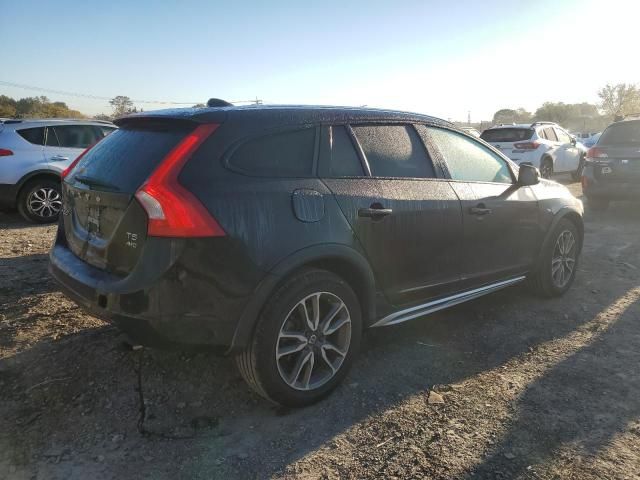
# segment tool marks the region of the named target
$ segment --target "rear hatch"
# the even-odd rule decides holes
[[[495,147],[508,157],[512,158],[514,155],[515,145],[517,143],[528,143],[533,136],[534,130],[530,128],[514,127],[502,127],[485,130],[480,137],[481,138]],[[519,153],[523,153],[520,151],[515,154]]]
[[[112,273],[124,275],[131,271],[135,265],[146,240],[147,224],[147,215],[142,207],[134,198],[135,193],[167,155],[194,127],[190,123],[153,119],[126,125],[107,136],[86,153],[63,182],[64,229],[68,245],[74,254],[89,264]]]
[[[611,125],[604,131],[598,142],[589,152],[590,159],[595,161],[599,164],[594,168],[594,175],[598,180],[617,183],[631,183],[638,184],[640,180],[640,121],[623,121]]]

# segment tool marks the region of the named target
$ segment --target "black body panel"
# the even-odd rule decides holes
[[[399,309],[532,270],[555,220],[569,214],[581,225],[582,206],[562,185],[544,181],[532,187],[449,181],[443,159],[432,154],[435,178],[374,178],[367,176],[344,178],[328,176],[321,145],[328,125],[347,125],[351,123],[418,124],[455,128],[447,122],[421,115],[379,110],[331,107],[224,107],[159,111],[128,116],[115,122],[125,128],[165,120],[185,127],[214,122],[219,127],[199,147],[184,166],[176,180],[196,198],[224,231],[224,237],[166,238],[147,236],[147,214],[132,192],[105,192],[70,182],[64,186],[64,211],[51,257],[50,271],[67,294],[94,314],[114,322],[141,344],[210,345],[228,353],[246,347],[264,304],[283,279],[306,265],[331,270],[350,284],[360,300],[365,326]],[[233,168],[233,154],[246,142],[268,134],[299,129],[316,133],[307,175],[294,178],[269,176]],[[481,220],[467,214],[469,208],[483,202],[494,211],[491,216]],[[100,211],[99,230],[92,230],[90,218]],[[429,140],[417,129],[422,142]],[[135,233],[135,248],[130,244]]]

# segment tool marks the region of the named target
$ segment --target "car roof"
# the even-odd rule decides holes
[[[432,116],[409,112],[361,107],[303,105],[249,105],[247,106],[231,106],[192,108],[168,109],[133,114],[114,120],[115,124],[119,126],[145,118],[166,118],[189,121],[200,123],[221,123],[229,119],[247,118],[252,117],[257,120],[273,121],[277,123],[307,123],[371,121],[416,122],[436,124],[458,129],[451,123]]]

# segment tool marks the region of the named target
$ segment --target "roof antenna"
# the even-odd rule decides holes
[[[207,107],[229,107],[233,106],[232,104],[224,100],[215,98],[210,98],[207,102]]]

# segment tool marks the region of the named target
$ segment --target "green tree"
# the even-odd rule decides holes
[[[133,103],[128,96],[117,96],[112,98],[109,102],[112,107],[113,111],[113,117],[117,117],[125,115],[134,112]]]
[[[526,123],[531,121],[531,113],[522,108],[516,109],[502,109],[495,112],[493,119],[493,124],[510,123]]]
[[[601,100],[600,106],[606,115],[612,118],[640,112],[640,91],[637,86],[632,84],[621,83],[614,85],[606,85],[597,92]]]
[[[8,118],[12,118],[16,116],[16,102],[14,99],[4,95],[0,95],[0,117]]]

